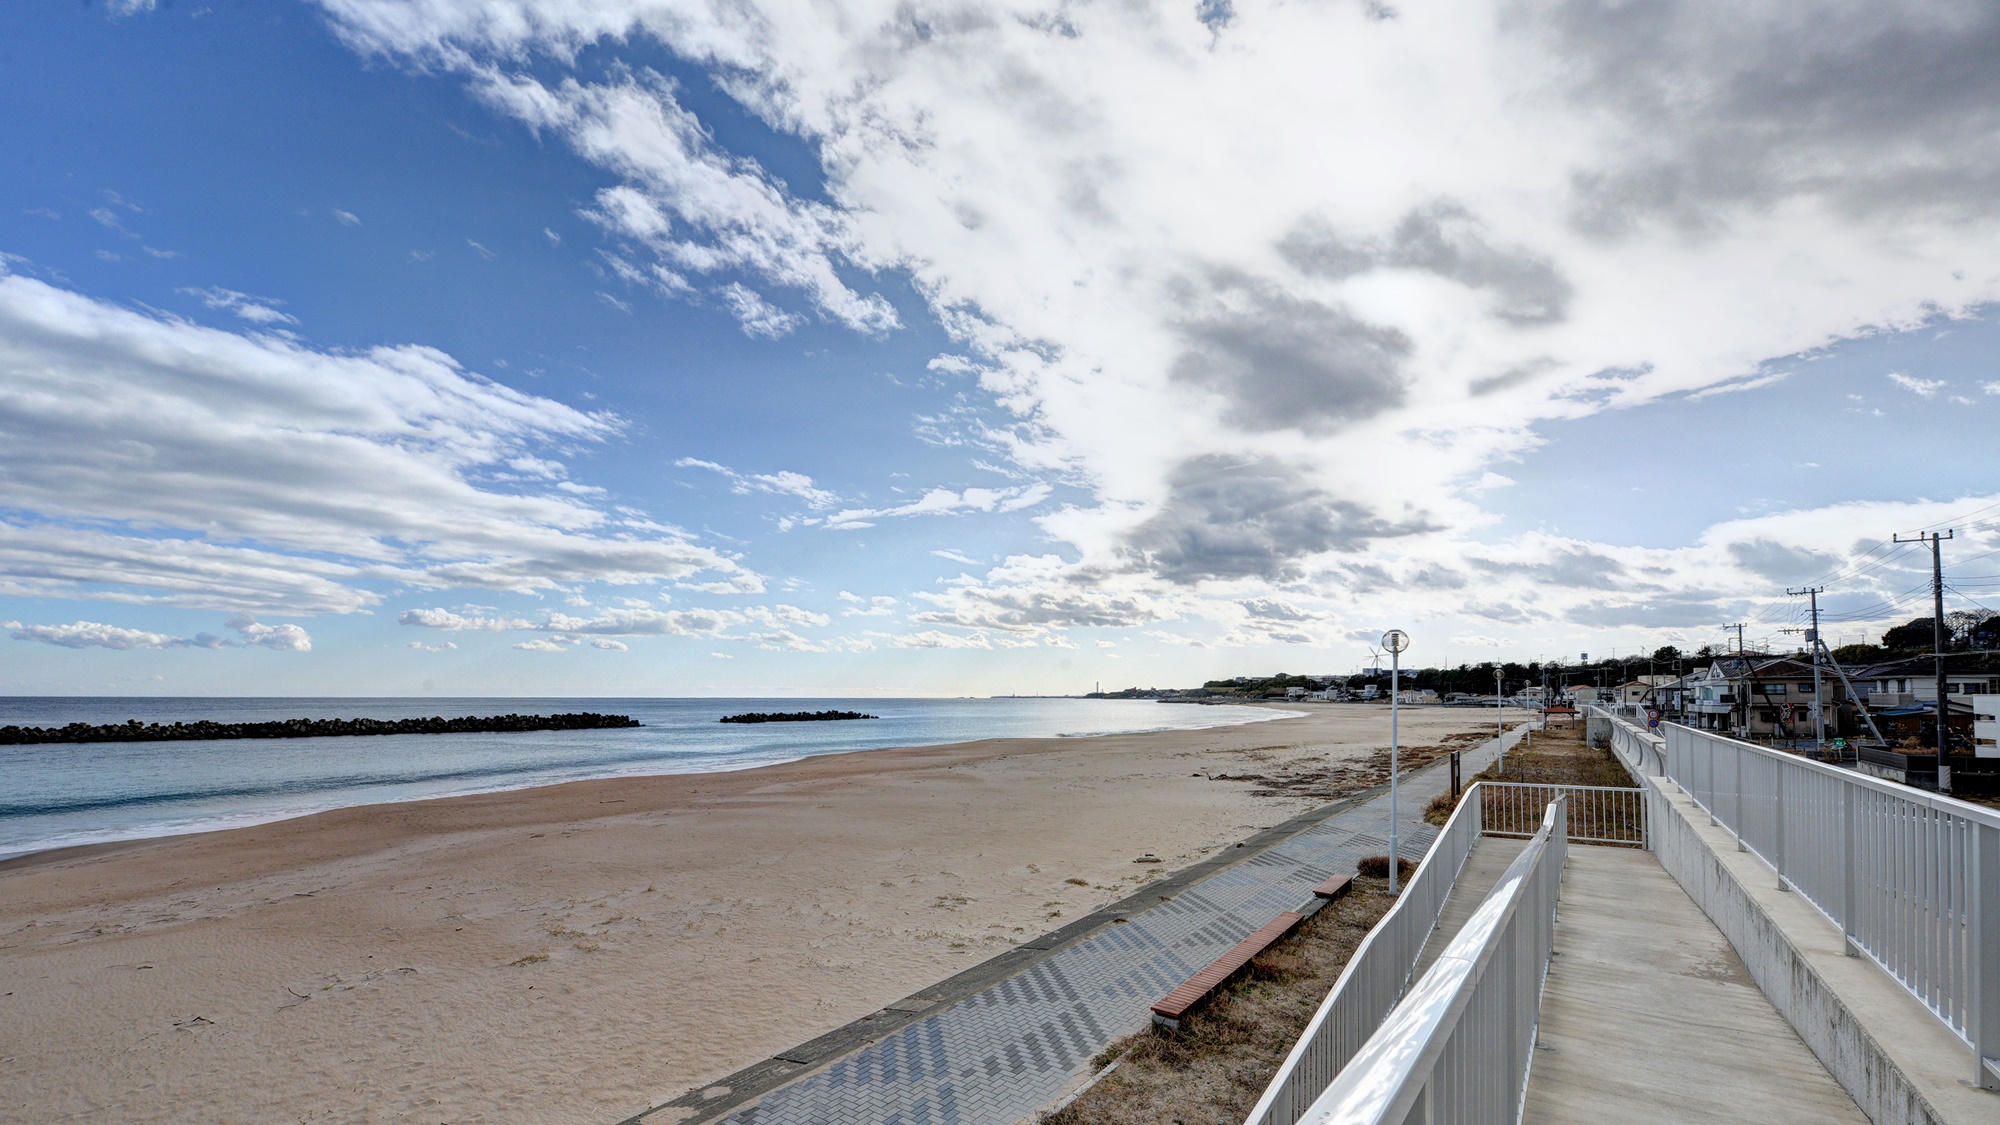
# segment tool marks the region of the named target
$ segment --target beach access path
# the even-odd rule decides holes
[[[1085,1075],[1087,1063],[1110,1043],[1147,1025],[1150,1005],[1277,914],[1311,900],[1313,888],[1331,875],[1351,872],[1359,858],[1388,848],[1390,797],[1386,785],[1302,815],[1111,906],[853,1023],[628,1119],[623,1125],[724,1122],[728,1125],[1010,1125],[1032,1117]],[[1399,855],[1420,861],[1438,831],[1422,820],[1422,808],[1449,785],[1448,761],[1403,776],[1397,798]],[[1491,739],[1461,755],[1465,777],[1497,759],[1504,740]],[[1503,736],[1510,748],[1528,728],[1520,724]]]

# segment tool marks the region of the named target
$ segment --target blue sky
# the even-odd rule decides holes
[[[0,691],[330,694],[958,694],[1182,683],[1250,671],[1351,670],[1383,627],[1411,629],[1425,663],[1708,642],[1726,620],[1790,621],[1783,585],[1832,573],[1858,608],[1908,587],[1902,566],[1847,573],[1890,533],[1962,520],[1965,558],[1991,550],[2000,264],[1990,200],[2000,150],[1975,98],[1941,95],[1886,123],[1851,76],[1857,58],[1892,91],[1992,31],[1990,13],[1666,7],[1654,29],[1600,27],[1557,5],[1509,25],[1478,2],[1392,17],[1244,4],[1226,14],[990,3],[946,10],[563,0],[150,4],[0,10],[0,438]],[[1663,95],[1675,67],[1707,70],[1707,99]],[[1657,58],[1634,67],[1619,35],[1643,35]]]

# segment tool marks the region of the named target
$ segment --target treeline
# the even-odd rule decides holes
[[[816,712],[776,713],[747,713],[722,717],[719,721],[725,723],[752,723],[850,720],[873,719],[878,716],[848,711],[829,710]]]
[[[392,720],[367,719],[297,719],[262,722],[224,723],[204,720],[195,722],[145,723],[135,718],[122,724],[95,725],[78,722],[59,727],[0,726],[0,745],[59,743],[256,739],[417,734],[484,733],[624,728],[644,725],[627,716],[586,713],[562,714],[408,718]]]

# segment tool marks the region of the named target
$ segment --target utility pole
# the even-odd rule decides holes
[[[1909,538],[1899,534],[1891,537],[1894,543],[1917,542],[1930,544],[1933,557],[1934,631],[1934,652],[1936,687],[1936,750],[1939,757],[1939,790],[1950,793],[1949,767],[1943,760],[1948,748],[1948,699],[1944,653],[1945,648],[1941,556],[1941,542],[1954,537],[1954,529],[1947,529],[1941,532],[1917,533]]]
[[[1505,755],[1504,738],[1504,710],[1505,704],[1502,665],[1496,661],[1495,667],[1496,683],[1496,738],[1500,747],[1498,772],[1504,774],[1504,759]]]
[[[1817,612],[1817,594],[1824,591],[1824,586],[1786,590],[1789,596],[1808,596],[1810,600],[1811,625],[1806,634],[1806,640],[1812,648],[1814,683],[1814,697],[1811,709],[1815,730],[1815,756],[1824,757],[1824,725],[1822,711],[1823,693],[1821,675],[1818,619]]]
[[[1743,631],[1745,626],[1740,623],[1723,626],[1724,631],[1735,630],[1737,635],[1736,649],[1741,669],[1745,673],[1741,689],[1734,692],[1738,699],[1731,709],[1733,717],[1739,707],[1743,718],[1737,725],[1739,733],[1747,733],[1748,721],[1748,695],[1749,681],[1747,673],[1747,659],[1744,655]],[[1734,681],[1724,680],[1733,687]]]

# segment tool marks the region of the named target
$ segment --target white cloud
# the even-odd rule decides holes
[[[933,556],[966,565],[978,565],[979,561],[959,551],[952,549],[937,549],[930,552]]]
[[[267,625],[259,623],[253,616],[239,613],[230,617],[224,625],[238,632],[241,640],[233,640],[204,632],[189,638],[86,621],[60,625],[24,625],[19,622],[0,622],[0,628],[11,630],[12,640],[31,641],[69,648],[104,648],[116,650],[192,648],[263,647],[281,651],[308,652],[312,649],[311,637],[298,625]]]
[[[454,643],[448,641],[444,642],[430,643],[419,641],[407,641],[407,647],[414,650],[435,653],[456,650],[458,646]]]
[[[563,137],[584,156],[623,175],[626,183],[601,191],[588,216],[614,234],[653,253],[673,272],[747,271],[807,294],[824,314],[861,331],[879,333],[898,326],[895,310],[882,296],[857,294],[840,279],[841,263],[866,264],[846,217],[834,208],[793,198],[753,161],[715,152],[698,120],[678,104],[673,82],[653,73],[627,73],[609,83],[592,85],[568,80],[549,86],[529,75],[482,63],[473,65],[474,89],[492,104],[536,129]],[[761,335],[778,327],[774,321],[744,321],[745,330]],[[733,294],[741,283],[731,283],[718,294],[742,317]]]
[[[590,642],[592,647],[604,651],[624,652],[629,650],[629,646],[623,642],[605,638],[595,638]]]
[[[804,324],[804,318],[784,311],[771,304],[758,293],[739,283],[731,283],[718,291],[729,311],[737,318],[744,333],[749,336],[775,340],[791,333]]]
[[[245,638],[243,643],[285,651],[308,652],[312,647],[311,638],[303,628],[295,624],[269,625],[259,623],[252,615],[239,613],[233,616],[226,622],[226,626],[239,632]]]
[[[1918,378],[1899,372],[1891,372],[1886,376],[1890,381],[1910,392],[1924,398],[1935,397],[1938,391],[1948,384],[1943,380]]]
[[[240,318],[261,326],[280,324],[298,325],[297,318],[278,310],[276,306],[283,303],[270,298],[254,297],[237,291],[219,287],[212,287],[204,289],[185,288],[178,291],[198,298],[210,309],[229,311]]]
[[[557,491],[504,491],[474,483],[483,474],[558,444],[574,448],[615,437],[621,423],[488,382],[431,348],[383,347],[353,354],[316,351],[284,337],[239,334],[125,310],[0,269],[0,510],[0,592],[291,614],[350,612],[376,603],[385,584],[428,589],[472,587],[530,593],[585,582],[646,585],[708,573],[742,577],[742,566],[676,531]],[[224,290],[203,292],[239,312],[248,300]]]
[[[563,652],[568,651],[568,646],[557,640],[540,638],[536,638],[513,644],[512,648],[525,651],[540,652]]]
[[[536,628],[535,623],[522,619],[495,618],[479,616],[468,617],[440,608],[406,610],[397,618],[400,625],[458,631],[497,631]]]
[[[1038,483],[1017,488],[995,489],[973,487],[958,491],[945,488],[932,488],[916,501],[890,507],[845,509],[826,517],[824,526],[835,529],[858,529],[872,526],[876,520],[911,516],[956,514],[964,512],[1010,512],[1032,507],[1048,497],[1052,490],[1048,484]]]
[[[12,639],[19,641],[33,641],[69,648],[99,647],[118,650],[157,649],[188,646],[189,642],[169,635],[84,621],[63,625],[24,625],[19,622],[0,622],[0,628],[10,629]]]
[[[684,457],[673,462],[677,467],[702,469],[719,474],[730,481],[734,492],[741,494],[756,492],[794,496],[804,500],[813,508],[824,509],[838,502],[838,495],[816,486],[813,477],[787,470],[767,474],[741,473],[721,464],[691,457]]]
[[[353,213],[345,210],[336,208],[332,212],[333,217],[342,225],[351,226],[361,226],[361,220]]]
[[[2000,395],[2000,381],[1986,382],[1981,384],[1981,388],[1984,393],[1990,395]]]
[[[900,601],[892,596],[880,595],[864,598],[842,590],[839,595],[840,600],[849,603],[849,607],[842,611],[842,616],[851,617],[880,617],[893,615]]]
[[[936,629],[892,637],[892,643],[900,648],[941,649],[992,649],[993,642],[984,633],[964,634],[947,633]]]

